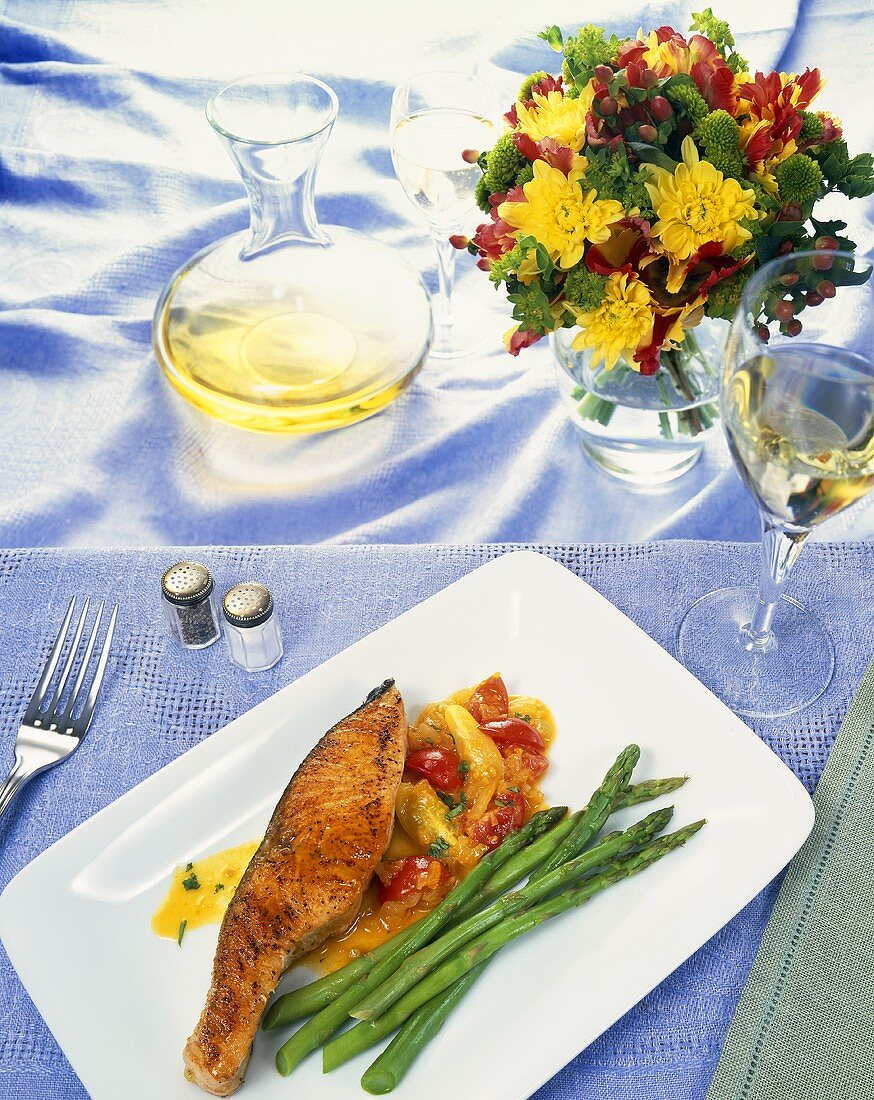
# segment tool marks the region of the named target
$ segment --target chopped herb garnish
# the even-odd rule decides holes
[[[502,806],[510,806],[515,805],[514,800],[495,797],[494,801],[495,805]]]
[[[214,894],[224,890],[226,886],[220,882],[215,885],[214,890]]]
[[[430,737],[426,736],[425,739],[426,744],[430,746],[434,746],[435,745],[435,741]]]
[[[437,790],[435,792],[440,800],[451,809],[452,809],[457,805],[455,800],[449,793]]]
[[[520,788],[517,786],[510,786],[506,789],[515,793],[521,793]]]
[[[460,776],[465,777],[468,773],[470,769],[470,763],[468,760],[462,759],[459,764],[458,769]]]
[[[439,859],[449,850],[450,846],[447,840],[442,836],[437,836],[433,842],[429,846],[426,853],[433,858]]]
[[[182,880],[182,885],[185,890],[189,891],[199,889],[201,885],[196,874],[192,871],[188,876],[188,877]]]
[[[186,872],[189,872],[193,870],[193,864],[190,862],[186,864],[185,868]]]
[[[514,717],[530,723],[532,717],[528,714],[525,714],[518,712],[514,712]]]
[[[445,818],[448,822],[452,820],[463,812],[466,808],[463,803],[459,802],[445,814]]]
[[[187,920],[182,920],[180,923],[177,938],[177,944],[181,947],[183,939],[187,925]]]

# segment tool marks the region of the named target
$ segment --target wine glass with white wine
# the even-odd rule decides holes
[[[828,249],[788,254],[767,264],[750,279],[730,331],[724,355],[721,400],[723,424],[735,464],[761,512],[763,551],[759,587],[730,587],[701,596],[687,612],[679,628],[678,649],[682,662],[738,713],[762,718],[794,713],[813,702],[828,686],[834,667],[834,646],[820,618],[783,592],[790,572],[813,528],[852,505],[874,489],[874,284],[871,258]]]
[[[438,267],[438,292],[433,298],[435,332],[430,354],[441,359],[467,354],[482,342],[484,335],[480,317],[461,317],[453,301],[456,253],[448,237],[467,228],[475,208],[474,189],[481,172],[475,160],[479,153],[493,146],[500,132],[500,107],[495,91],[486,82],[471,74],[449,71],[433,71],[414,76],[397,87],[393,95],[391,115],[391,151],[396,174],[408,198],[426,220],[436,247]]]

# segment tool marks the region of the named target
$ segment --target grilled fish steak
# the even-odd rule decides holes
[[[279,801],[264,836],[237,889],[222,922],[205,1007],[184,1051],[185,1076],[212,1095],[228,1096],[241,1085],[255,1036],[268,1000],[287,965],[351,924],[357,915],[365,889],[391,838],[397,788],[402,776],[406,748],[407,726],[403,701],[392,680],[385,681],[359,708],[328,730],[298,768]]]

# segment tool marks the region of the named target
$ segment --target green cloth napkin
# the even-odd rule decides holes
[[[872,661],[842,725],[814,797],[816,817],[811,836],[789,866],[707,1095],[707,1100],[871,1100],[874,1096],[874,665]]]

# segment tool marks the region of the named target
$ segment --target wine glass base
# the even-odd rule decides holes
[[[756,587],[739,586],[717,590],[698,599],[687,611],[679,627],[677,639],[678,656],[683,665],[734,711],[741,715],[760,718],[785,716],[803,710],[824,692],[832,677],[835,661],[834,645],[825,627],[818,618],[793,599],[783,595],[774,618],[774,634],[770,645],[763,649],[745,645],[742,630],[750,622],[758,600]]]
[[[490,344],[494,344],[493,335],[485,328],[483,314],[454,307],[453,322],[449,325],[442,325],[435,319],[434,333],[428,356],[437,359],[450,359],[464,357],[483,350]]]

